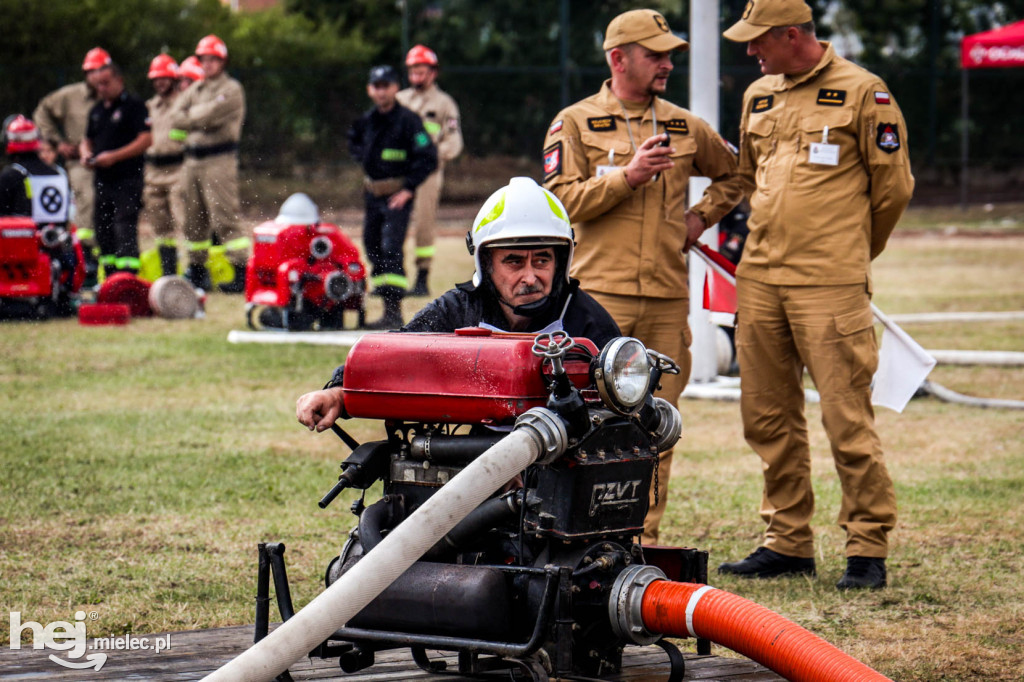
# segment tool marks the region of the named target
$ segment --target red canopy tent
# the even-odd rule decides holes
[[[968,123],[969,99],[968,76],[969,69],[1024,67],[1024,21],[1019,21],[1010,25],[963,37],[961,44],[962,90],[962,151],[961,206],[966,209],[967,199],[967,168],[969,152],[968,141]]]

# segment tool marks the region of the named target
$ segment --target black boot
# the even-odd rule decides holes
[[[212,286],[209,272],[204,264],[196,264],[194,263],[189,265],[184,274],[184,278],[194,287],[206,291],[210,291]]]
[[[168,245],[160,245],[158,249],[161,265],[162,274],[165,276],[173,276],[177,275],[178,259],[177,247]]]
[[[83,289],[92,289],[98,285],[99,277],[99,265],[97,257],[92,247],[83,245],[82,249],[85,268],[85,279],[83,285]]]
[[[384,304],[384,314],[379,320],[366,324],[364,328],[372,330],[379,330],[396,329],[400,328],[403,324],[401,309],[401,302],[404,295],[404,290],[398,287],[389,285],[378,287]]]
[[[224,293],[234,294],[243,293],[245,290],[246,269],[247,265],[244,263],[241,264],[233,263],[234,276],[231,281],[219,284],[219,290]]]
[[[421,267],[418,271],[416,281],[413,289],[408,294],[412,296],[429,296],[430,294],[428,287],[428,279],[429,271]]]

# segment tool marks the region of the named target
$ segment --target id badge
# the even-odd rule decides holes
[[[816,164],[834,166],[838,165],[840,153],[840,146],[835,144],[823,143],[811,143],[809,154],[809,163]]]
[[[809,152],[809,162],[813,164],[837,166],[839,161],[840,149],[839,145],[828,143],[829,126],[825,125],[823,131],[822,141],[817,143],[811,142]]]

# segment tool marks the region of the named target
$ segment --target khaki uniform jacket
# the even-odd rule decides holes
[[[177,156],[181,156],[183,162],[184,142],[180,140],[172,139],[171,132],[174,128],[171,121],[171,112],[179,93],[169,99],[156,95],[149,99],[146,103],[150,118],[153,143],[146,152],[146,157],[150,159],[157,159]],[[181,162],[175,163],[154,164],[150,163],[146,165],[145,176],[147,183],[160,185],[171,184],[177,181],[177,174],[181,166]]]
[[[199,148],[239,141],[246,108],[244,89],[239,82],[223,73],[214,78],[209,78],[196,82],[177,97],[170,118],[173,127],[188,131],[186,145],[190,148]]]
[[[453,99],[435,84],[422,93],[414,88],[407,88],[397,93],[397,99],[400,104],[413,111],[421,117],[424,127],[437,148],[439,169],[446,162],[453,160],[462,152],[464,145],[461,129],[459,108]]]
[[[32,116],[42,138],[54,144],[65,142],[77,146],[85,136],[90,110],[97,101],[84,81],[65,86],[47,95],[39,102]]]
[[[688,232],[684,221],[689,177],[706,175],[713,182],[694,209],[711,226],[741,200],[743,192],[734,154],[708,124],[690,112],[663,99],[655,98],[653,105],[658,134],[669,131],[675,166],[657,179],[633,190],[626,181],[624,168],[634,154],[622,105],[611,91],[607,80],[600,92],[561,111],[550,125],[544,144],[545,186],[565,204],[573,224],[577,241],[571,272],[587,290],[621,295],[676,299],[688,297],[686,258],[682,251]],[[654,133],[651,107],[646,108],[639,122],[631,120],[633,141],[638,145]]]
[[[870,282],[870,260],[880,254],[911,196],[914,184],[908,154],[905,122],[900,110],[882,79],[838,56],[827,42],[824,56],[811,71],[797,76],[768,75],[753,83],[745,93],[741,123],[740,172],[752,193],[748,237],[737,275],[774,285],[831,285]],[[811,143],[822,143],[827,125],[829,145],[838,145],[838,163],[811,162]]]

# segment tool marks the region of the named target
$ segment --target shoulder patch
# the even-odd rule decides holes
[[[898,125],[895,123],[879,123],[877,129],[876,144],[881,151],[892,154],[901,148],[901,143],[898,131]]]
[[[823,88],[819,90],[816,103],[820,105],[831,106],[841,106],[845,104],[846,90],[828,89]]]
[[[773,102],[774,98],[773,95],[767,95],[765,96],[757,97],[752,100],[751,109],[751,113],[760,113],[769,110],[773,107]]]
[[[664,122],[665,132],[684,135],[688,135],[689,133],[687,120],[683,118],[678,119],[671,119]]]
[[[543,151],[544,182],[560,174],[562,170],[562,142],[560,140]]]
[[[887,105],[891,104],[891,98],[889,93],[884,91],[874,91],[874,99],[876,104],[882,104]]]
[[[563,122],[561,118],[551,124],[548,131],[548,135],[559,132],[563,126]]]
[[[606,116],[602,117],[587,118],[587,122],[588,128],[593,131],[600,132],[604,132],[616,130],[617,126],[615,118],[612,116]]]

